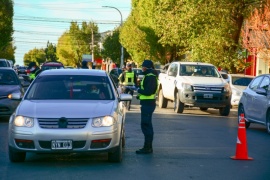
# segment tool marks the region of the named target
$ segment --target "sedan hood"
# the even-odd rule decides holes
[[[20,92],[20,86],[18,85],[0,85],[1,86],[0,91],[0,96],[5,96],[12,93],[16,92]]]
[[[32,117],[41,118],[58,118],[62,117],[71,118],[87,118],[98,117],[108,115],[112,115],[112,114],[116,108],[115,101],[91,101],[83,100],[85,101],[77,100],[72,101],[62,100],[26,100],[22,101],[18,108],[16,112],[17,115],[22,115]],[[38,113],[38,117],[37,116]]]
[[[205,85],[209,86],[213,85],[218,86],[216,85],[220,86],[224,86],[227,82],[222,78],[212,77],[207,77],[191,76],[182,76],[183,80],[183,82],[185,82],[189,83],[193,85]]]

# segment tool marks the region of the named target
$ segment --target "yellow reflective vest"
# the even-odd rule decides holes
[[[140,94],[139,97],[140,100],[148,100],[149,98],[149,100],[157,98],[156,97],[157,87],[156,90],[154,94],[148,96]],[[145,75],[142,80],[141,83],[140,89],[141,88],[143,91],[144,89],[143,85],[145,77],[148,76],[155,76],[155,77],[157,76],[152,73],[148,73],[150,74]],[[156,77],[156,79],[158,85],[158,81]]]

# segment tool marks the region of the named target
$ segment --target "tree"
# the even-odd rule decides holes
[[[116,64],[120,64],[121,58],[120,60],[121,54],[121,45],[119,41],[119,29],[117,29],[113,31],[112,34],[108,34],[105,38],[104,42],[103,43],[103,49],[101,53],[101,54],[103,57],[112,59]],[[124,50],[124,59],[127,59],[131,56]]]
[[[243,47],[246,48],[251,55],[259,55],[260,59],[262,59],[265,61],[269,61],[270,57],[270,28],[269,30],[270,24],[270,1],[268,1],[265,5],[260,8],[256,8],[248,19],[245,20],[244,26],[242,30],[242,39]]]
[[[12,42],[13,26],[13,1],[11,0],[1,0],[0,3],[0,40],[1,38],[0,45],[0,51],[1,51],[5,50],[3,49],[10,45],[11,40]]]
[[[175,59],[183,57],[186,59],[196,61],[209,62],[217,66],[221,66],[235,72],[238,65],[243,60],[238,58],[238,51],[242,48],[239,42],[240,38],[242,25],[244,20],[254,8],[264,4],[266,0],[257,1],[255,0],[184,0],[180,1],[176,0],[157,0],[149,2],[146,0],[132,0],[132,10],[131,14],[125,23],[120,35],[121,41],[133,57],[141,53],[150,54],[153,43],[151,42],[156,42],[156,45],[161,44],[164,49],[160,49],[157,45],[156,52],[162,59],[168,53],[172,55]],[[143,43],[141,50],[138,44]]]
[[[44,49],[40,49],[34,48],[24,55],[24,64],[27,65],[31,62],[37,62],[35,63],[39,66],[46,61],[46,55]]]
[[[0,0],[0,57],[12,60],[15,64],[14,58],[14,52],[16,48],[14,47],[12,42],[13,38],[12,39],[13,31],[13,17],[14,13],[13,8],[13,1],[11,0]]]
[[[99,56],[99,52],[96,47],[97,47],[97,43],[100,37],[97,32],[98,32],[98,26],[93,22],[85,23],[87,22],[82,22],[81,28],[77,22],[71,22],[70,28],[69,31],[64,33],[58,41],[57,51],[57,54],[61,62],[62,62],[66,65],[72,65],[80,66],[82,61],[82,55],[85,54],[92,54],[91,49],[90,49],[90,45],[92,42],[92,37],[94,36],[94,47],[91,47],[92,48],[94,48],[94,57],[95,57]],[[60,40],[62,41],[60,43],[59,40]],[[93,36],[92,35],[93,32]]]
[[[155,61],[162,61],[165,56],[165,50],[166,48],[162,46],[159,42],[159,38],[156,34],[153,28],[156,25],[153,21],[153,17],[154,13],[153,11],[156,4],[156,1],[150,1],[144,0],[140,1],[134,0],[132,2],[133,9],[129,17],[120,30],[120,41],[132,58],[132,59],[138,63],[141,63],[145,59],[151,59]]]
[[[58,59],[56,53],[56,46],[51,43],[48,41],[47,44],[47,46],[44,51],[45,51],[46,61],[51,61],[56,62]]]

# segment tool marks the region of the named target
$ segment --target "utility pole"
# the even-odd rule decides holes
[[[122,28],[123,22],[122,13],[121,12],[118,8],[111,6],[101,6],[107,8],[112,8],[118,11],[120,15],[121,19],[121,24],[120,25]],[[120,67],[122,67],[124,63],[124,49],[122,45],[121,46],[121,58]]]
[[[94,63],[94,39],[93,26],[91,30],[92,32],[92,43],[91,47],[92,53],[92,63]]]

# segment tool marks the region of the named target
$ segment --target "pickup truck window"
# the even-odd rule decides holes
[[[178,71],[178,65],[176,64],[172,64],[170,67],[169,71],[168,72],[170,76],[176,76]]]
[[[184,65],[182,64],[180,68],[180,76],[201,76],[216,77],[220,77],[220,76],[217,70],[214,66],[198,65]]]

